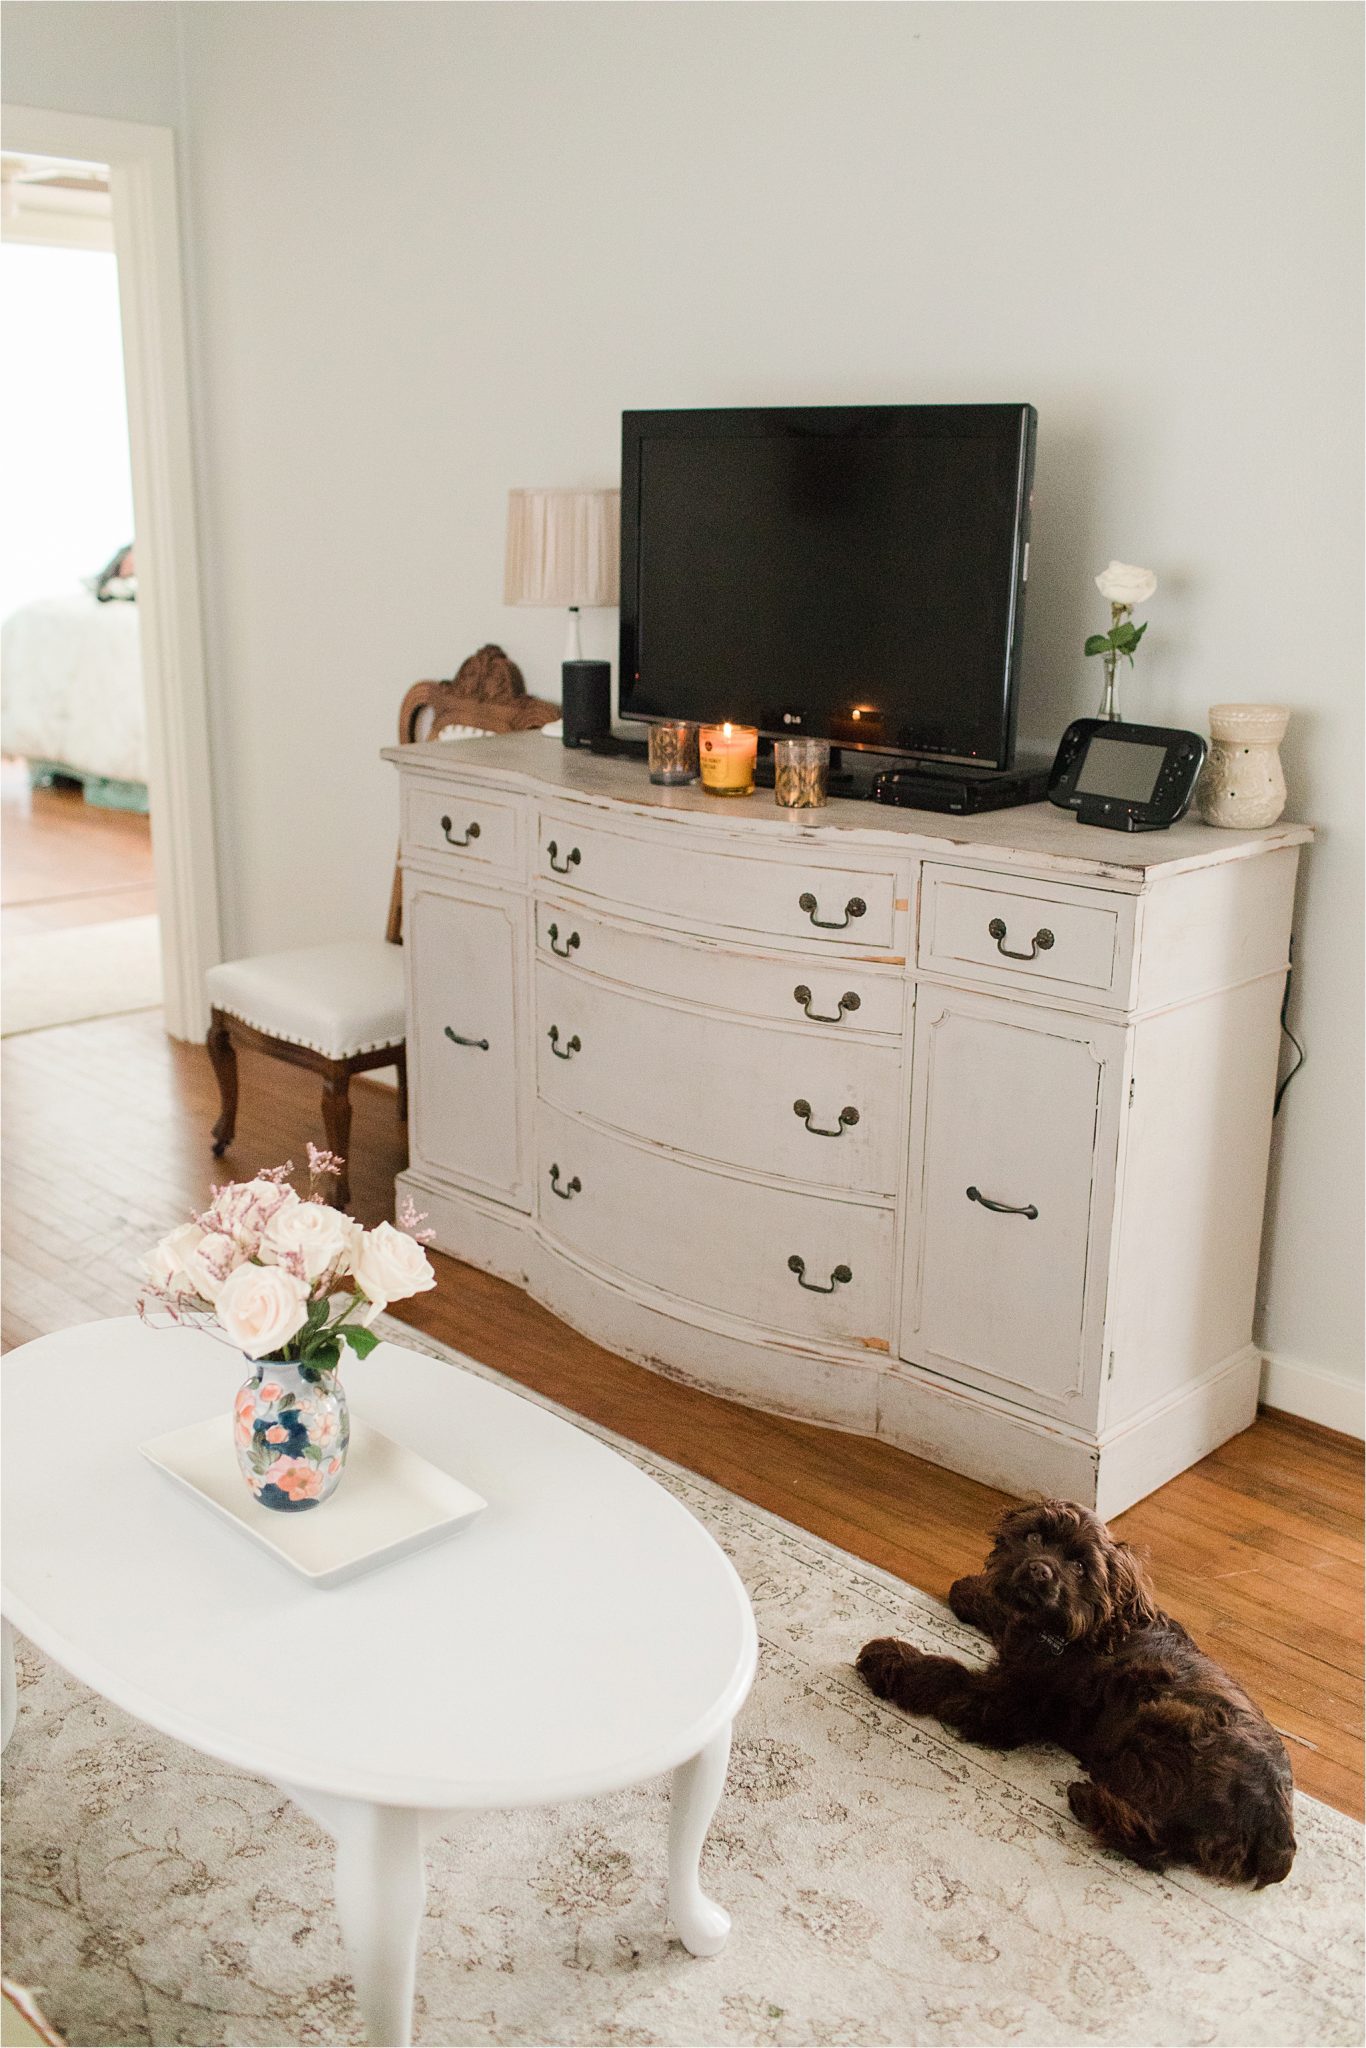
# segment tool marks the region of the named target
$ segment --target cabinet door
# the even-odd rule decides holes
[[[525,1013],[524,906],[513,899],[456,897],[418,881],[409,881],[405,904],[404,939],[409,991],[410,1145],[415,1166],[520,1208],[530,1207],[520,1066],[521,1019]]]
[[[1037,1411],[1077,1420],[1094,1420],[1100,1383],[1106,1284],[1114,1195],[1124,1034],[1120,1027],[922,985],[917,996],[902,1346],[907,1359]]]

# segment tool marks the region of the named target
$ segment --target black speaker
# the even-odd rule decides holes
[[[565,747],[589,746],[594,740],[607,737],[611,730],[610,662],[603,660],[578,659],[562,662],[563,743]]]

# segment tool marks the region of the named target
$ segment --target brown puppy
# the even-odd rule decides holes
[[[985,1631],[996,1649],[994,1660],[981,1671],[885,1637],[865,1644],[856,1667],[873,1692],[912,1713],[931,1714],[970,1740],[999,1748],[1049,1741],[1070,1751],[1091,1776],[1068,1787],[1070,1809],[1099,1841],[1153,1871],[1184,1862],[1215,1878],[1264,1886],[1285,1879],[1293,1862],[1292,1775],[1282,1742],[1256,1705],[1155,1603],[1138,1559],[1094,1514],[1072,1503],[1046,1499],[1005,1514],[982,1573],[954,1583],[948,1599],[955,1615]]]

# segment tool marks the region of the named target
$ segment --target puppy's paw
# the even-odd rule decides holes
[[[983,1588],[983,1580],[979,1574],[958,1579],[951,1585],[948,1595],[948,1605],[957,1618],[971,1625],[981,1627],[987,1603]]]
[[[1095,1810],[1095,1788],[1091,1782],[1084,1780],[1070,1782],[1066,1789],[1067,1802],[1074,1817],[1085,1827],[1092,1827]]]
[[[877,1638],[864,1645],[856,1661],[856,1670],[872,1692],[880,1698],[892,1698],[896,1694],[898,1682],[920,1653],[904,1642],[891,1638]]]

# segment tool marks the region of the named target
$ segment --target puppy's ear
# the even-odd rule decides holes
[[[1152,1587],[1143,1564],[1135,1551],[1127,1544],[1112,1540],[1105,1553],[1110,1596],[1116,1618],[1130,1629],[1150,1624],[1155,1620],[1157,1611]]]

